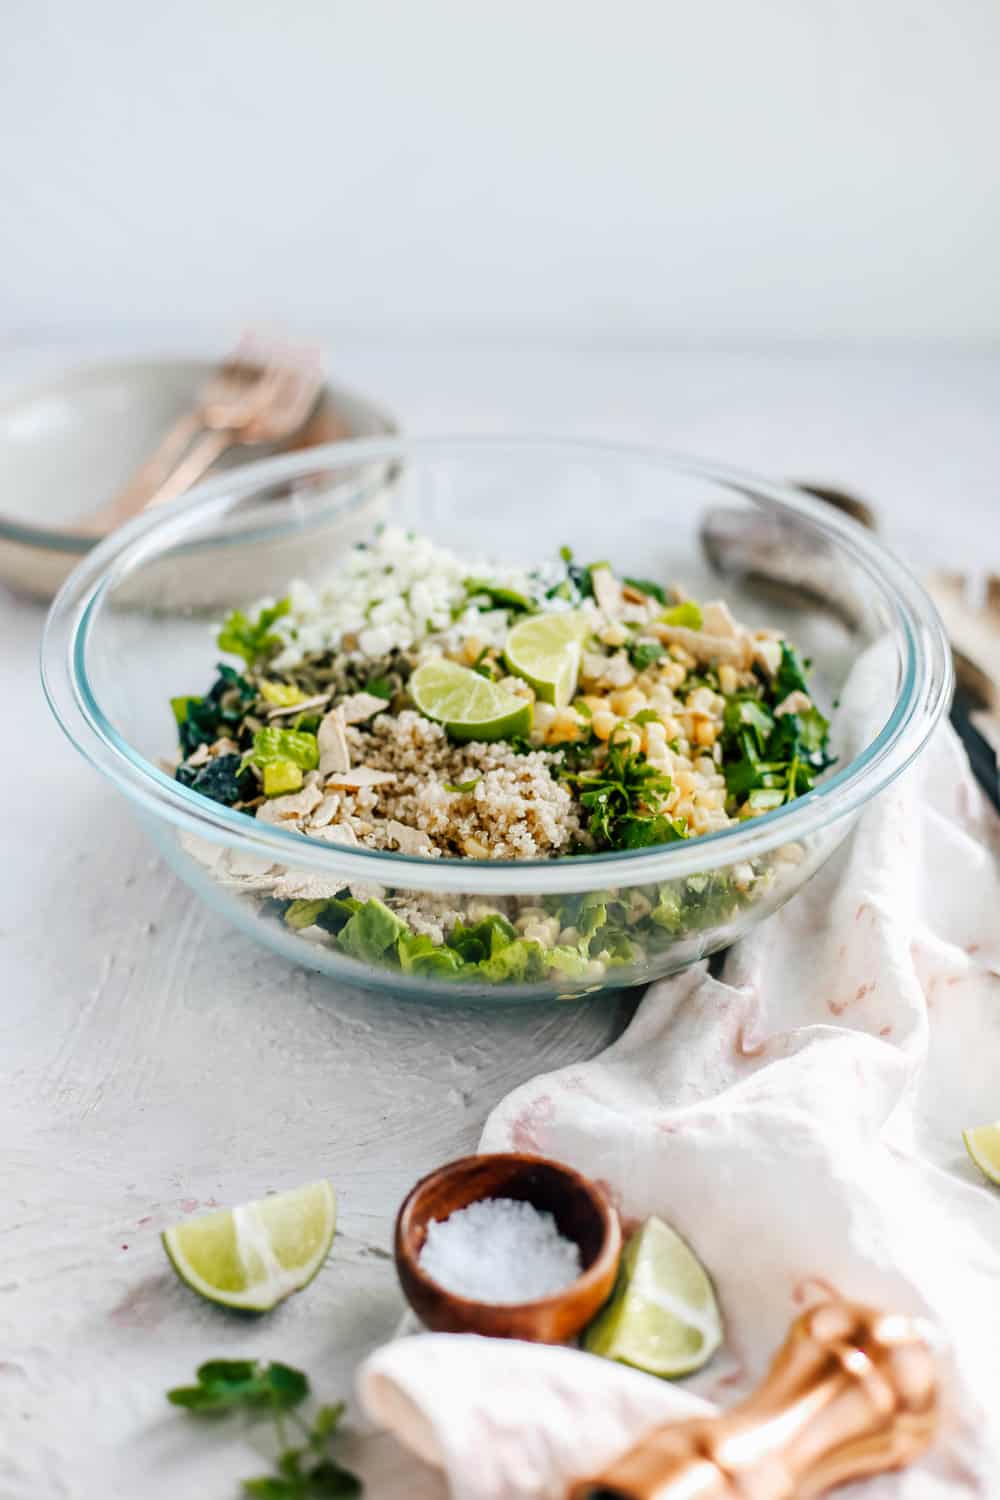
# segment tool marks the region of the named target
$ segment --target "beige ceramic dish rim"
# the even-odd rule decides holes
[[[206,379],[219,363],[205,357],[176,355],[163,358],[122,358],[104,361],[90,361],[74,367],[58,376],[9,393],[0,402],[0,419],[31,403],[62,396],[78,385],[95,379],[134,374],[140,371],[164,371],[181,367],[198,369]],[[0,509],[0,539],[43,550],[85,556],[103,541],[102,537],[24,521]],[[363,410],[368,414],[365,426],[350,441],[381,435],[392,436],[400,432],[399,424],[388,411],[349,387],[324,381],[321,398]],[[262,460],[257,459],[240,466],[248,468]],[[316,445],[310,452],[318,451],[320,447],[337,445]]]

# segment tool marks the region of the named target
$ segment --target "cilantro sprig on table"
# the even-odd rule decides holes
[[[279,1444],[274,1473],[241,1481],[244,1492],[261,1500],[341,1500],[360,1495],[362,1487],[358,1477],[330,1457],[329,1447],[345,1409],[343,1402],[320,1407],[310,1423],[297,1412],[311,1390],[306,1374],[280,1362],[265,1363],[249,1360],[211,1360],[198,1367],[195,1384],[168,1390],[167,1401],[196,1415],[219,1416],[239,1410],[252,1417],[271,1417]],[[299,1442],[290,1442],[288,1428],[294,1428]]]

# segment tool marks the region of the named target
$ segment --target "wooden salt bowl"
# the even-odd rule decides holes
[[[441,1167],[415,1184],[398,1213],[395,1234],[395,1264],[405,1296],[425,1326],[438,1332],[467,1332],[490,1336],[556,1344],[572,1340],[600,1309],[612,1291],[621,1251],[621,1233],[617,1214],[599,1187],[572,1169],[547,1158],[519,1153],[497,1153],[466,1157]],[[450,1292],[433,1280],[417,1264],[429,1224],[486,1197],[529,1201],[536,1209],[552,1213],[560,1234],[579,1245],[583,1273],[566,1288],[543,1298],[521,1304],[496,1304],[474,1301]]]

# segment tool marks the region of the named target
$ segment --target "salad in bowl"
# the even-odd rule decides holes
[[[229,613],[216,644],[241,664],[219,663],[208,691],[173,698],[179,741],[174,777],[199,795],[321,843],[399,852],[429,859],[556,859],[687,842],[774,810],[810,790],[831,763],[828,720],[809,694],[806,664],[777,630],[741,625],[721,598],[700,604],[666,582],[621,576],[608,561],[577,563],[571,548],[518,570],[469,561],[413,532],[389,525],[355,546],[317,587],[295,580],[280,597]],[[384,892],[276,864],[261,870],[210,846],[202,855],[210,872],[308,940],[412,974],[496,983],[567,979],[599,983],[613,966],[633,965],[697,914],[750,902],[775,876],[776,864],[747,861],[704,889],[695,884],[586,902],[513,896],[469,906],[407,891]]]
[[[921,589],[870,535],[804,497],[756,479],[642,450],[592,444],[480,439],[349,444],[253,466],[110,538],[72,577],[53,607],[42,657],[49,700],[73,740],[129,796],[170,864],[213,906],[284,956],[346,981],[448,999],[571,997],[669,974],[735,940],[791,896],[844,837],[859,809],[917,753],[948,701],[948,654],[939,623]],[[866,728],[842,727],[837,704],[860,660],[866,665]]]

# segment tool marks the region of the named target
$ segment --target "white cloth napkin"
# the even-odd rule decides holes
[[[865,810],[847,843],[789,904],[729,953],[719,981],[699,966],[651,988],[625,1035],[599,1058],[529,1082],[502,1102],[486,1123],[482,1150],[522,1149],[557,1157],[606,1184],[628,1225],[655,1213],[673,1225],[695,1248],[715,1281],[725,1322],[725,1344],[704,1372],[680,1388],[571,1350],[439,1335],[400,1339],[369,1358],[358,1379],[367,1413],[447,1474],[454,1500],[559,1500],[569,1477],[599,1468],[651,1424],[705,1409],[694,1394],[728,1407],[759,1380],[796,1313],[829,1286],[856,1300],[930,1316],[947,1341],[944,1428],[934,1451],[912,1469],[851,1488],[868,1500],[953,1500],[1000,1495],[1000,1190],[986,1186],[963,1152],[962,1128],[1000,1118],[1000,822],[976,786],[955,735],[944,725],[915,764]],[[860,737],[876,713],[860,673],[842,709]]]

